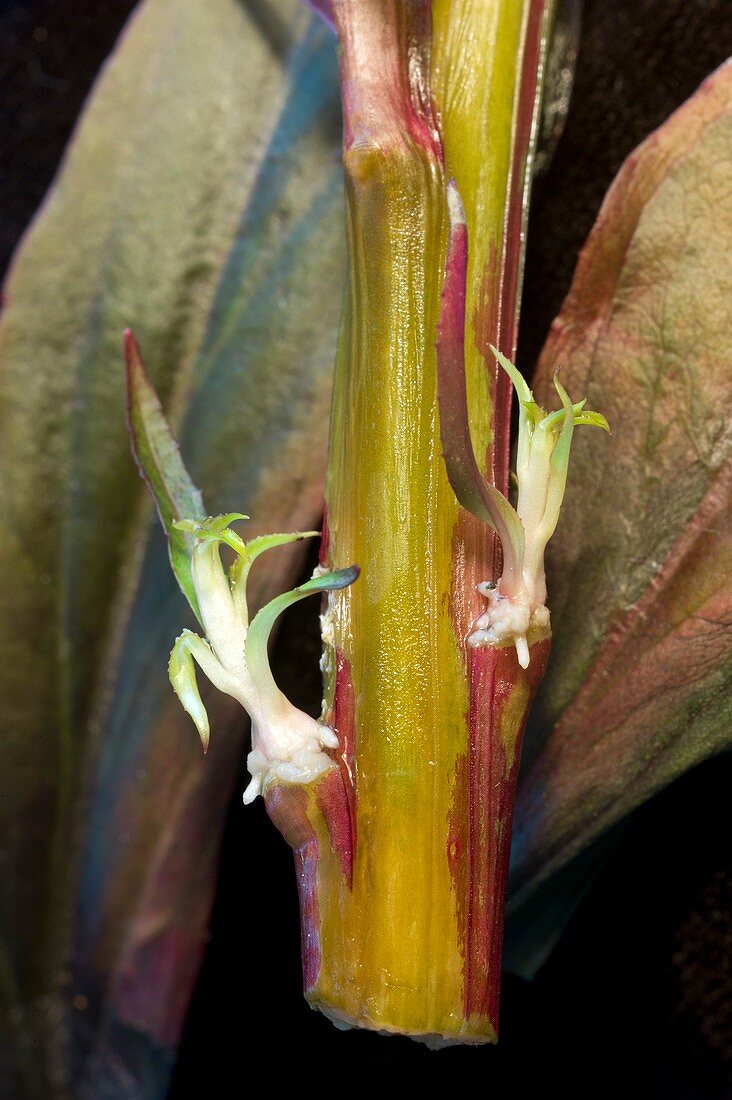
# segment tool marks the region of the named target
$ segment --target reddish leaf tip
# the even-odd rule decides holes
[[[140,348],[135,336],[131,328],[127,327],[123,330],[123,343],[125,356],[128,363],[140,358]]]
[[[126,367],[127,389],[127,399],[128,427],[132,435],[132,429],[130,419],[131,409],[134,395],[133,391],[139,384],[139,379],[149,383],[148,375],[143,361],[140,346],[131,328],[125,328],[123,332],[123,347]]]

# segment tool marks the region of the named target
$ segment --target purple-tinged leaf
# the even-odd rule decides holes
[[[500,491],[486,481],[480,470],[473,447],[469,419],[465,362],[465,312],[468,259],[468,235],[465,213],[455,181],[451,179],[447,186],[449,235],[436,344],[437,386],[441,439],[446,469],[450,483],[461,505],[490,526],[499,536],[504,552],[504,574],[507,588],[511,590],[520,582],[514,568],[522,563],[524,537],[522,526],[514,510]]]
[[[12,264],[0,326],[0,451],[3,536],[0,540],[0,707],[4,731],[0,805],[0,1015],[17,1023],[2,1033],[0,1096],[25,1095],[14,1074],[27,1050],[26,1069],[43,1079],[39,1096],[161,1098],[204,946],[225,811],[246,750],[241,708],[203,695],[217,733],[205,762],[167,679],[165,664],[185,611],[146,490],[135,473],[125,427],[120,332],[133,324],[191,473],[217,512],[240,507],[254,515],[246,536],[313,527],[320,515],[335,330],[342,296],[343,243],[336,56],[332,36],[298,5],[272,0],[279,33],[270,39],[257,1],[224,0],[187,6],[183,19],[179,0],[145,0],[136,11],[91,96],[54,187]],[[252,611],[292,582],[304,543],[268,555],[250,579]]]
[[[514,890],[525,894],[662,786],[699,761],[730,744],[732,725],[732,431],[732,64],[725,65],[627,160],[607,197],[597,223],[580,258],[572,288],[543,353],[534,388],[545,395],[556,367],[562,365],[562,378],[605,411],[614,430],[601,461],[579,437],[561,522],[548,554],[555,640],[551,664],[538,705],[538,728],[543,731],[520,787],[514,854]]]

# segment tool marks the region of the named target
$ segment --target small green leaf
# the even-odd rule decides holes
[[[320,532],[314,531],[283,533],[258,536],[243,544],[243,550],[239,552],[229,571],[229,576],[234,604],[241,620],[246,627],[249,618],[247,592],[247,582],[251,566],[259,555],[270,549],[300,541],[312,537],[319,537]]]
[[[203,533],[200,537],[205,537],[210,534],[214,536],[226,531],[233,522],[248,520],[250,517],[242,513],[232,512],[213,517],[208,517],[200,526]]]
[[[567,392],[555,374],[553,384],[562,401],[564,416],[558,438],[551,455],[550,464],[552,475],[549,480],[546,507],[545,511],[552,534],[556,526],[565,491],[574,426],[574,417],[572,403]]]
[[[247,558],[252,562],[262,553],[273,548],[315,537],[320,537],[321,532],[313,530],[287,533],[277,533],[261,535],[249,540],[245,544]]]
[[[298,587],[274,598],[256,614],[249,629],[246,641],[246,661],[251,674],[258,685],[268,684],[273,691],[277,690],[270,670],[268,656],[268,641],[276,619],[289,607],[312,594],[342,589],[348,587],[358,578],[360,570],[356,564],[352,566],[317,575]]]
[[[229,513],[220,516],[209,517],[202,522],[187,520],[176,522],[173,526],[178,530],[187,532],[202,541],[208,541],[223,542],[240,555],[246,555],[245,542],[236,532],[230,530],[229,526],[232,522],[250,519],[247,515],[240,513]]]
[[[192,719],[199,733],[204,751],[207,752],[210,738],[210,726],[208,716],[199,693],[194,663],[191,653],[191,643],[193,639],[201,645],[205,645],[205,641],[191,632],[186,630],[177,638],[170,656],[168,670],[170,682],[184,709]]]
[[[565,421],[566,411],[564,406],[561,408],[551,413],[544,415],[543,420],[547,428],[554,430],[560,431]],[[576,418],[582,413],[587,399],[582,399],[581,401],[577,402],[572,405],[574,423],[578,422]]]
[[[128,424],[135,461],[154,498],[160,519],[167,537],[171,566],[180,587],[200,623],[201,617],[191,573],[192,540],[189,527],[181,527],[181,521],[190,524],[206,517],[200,492],[195,486],[183,462],[178,445],[171,431],[156,393],[150,381],[135,336],[128,330],[125,334]]]
[[[536,428],[541,421],[545,418],[545,411],[532,400],[521,402],[521,406],[525,412],[532,428]]]
[[[353,565],[348,567],[318,574],[286,595],[296,597],[290,602],[296,602],[296,600],[315,592],[330,591],[344,589],[356,581],[360,572],[359,566]]]
[[[575,425],[585,425],[598,427],[610,434],[610,428],[607,420],[604,415],[598,412],[590,411],[584,411],[580,413],[575,413],[574,420]]]
[[[509,377],[516,391],[517,396],[521,405],[529,407],[537,407],[530,388],[520,372],[510,360],[493,345],[489,345],[491,351],[501,366]],[[542,418],[545,414],[542,411]]]

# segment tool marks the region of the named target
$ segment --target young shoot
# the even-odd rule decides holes
[[[532,391],[512,363],[496,348],[489,349],[512,382],[519,401],[519,428],[516,477],[518,488],[516,509],[494,486],[488,484],[481,473],[472,448],[467,407],[464,354],[465,334],[465,291],[467,267],[467,227],[462,203],[454,180],[448,184],[449,241],[437,342],[438,390],[443,448],[448,476],[460,503],[486,522],[500,538],[503,552],[503,571],[497,583],[485,581],[478,586],[489,607],[477,618],[468,639],[470,646],[515,644],[520,667],[529,666],[531,642],[550,634],[543,553],[556,527],[566,484],[573,429],[578,424],[610,429],[603,414],[585,410],[585,400],[573,404],[556,374],[553,382],[563,407],[548,413],[534,401]]]
[[[469,639],[470,645],[514,643],[516,647],[519,663],[525,669],[529,663],[529,644],[532,636],[540,637],[548,634],[549,624],[544,559],[546,546],[556,528],[566,485],[572,436],[575,425],[593,425],[609,430],[603,414],[584,410],[585,400],[573,404],[556,374],[553,381],[562,404],[562,409],[548,413],[534,401],[532,392],[513,364],[492,345],[492,352],[511,380],[519,400],[519,427],[516,478],[518,488],[516,514],[521,524],[522,539],[503,543],[504,571],[497,585],[481,584],[478,589],[488,600],[488,608],[477,620]]]
[[[208,718],[196,682],[196,664],[219,690],[236,699],[249,714],[252,728],[252,749],[246,762],[252,779],[243,796],[248,804],[272,782],[311,783],[335,765],[326,750],[338,748],[338,738],[332,729],[296,708],[276,686],[269,663],[268,642],[274,622],[287,607],[311,594],[345,587],[355,581],[359,570],[355,567],[317,575],[303,585],[272,600],[249,621],[246,582],[252,562],[265,550],[319,534],[315,532],[268,535],[245,542],[230,527],[231,522],[246,518],[238,513],[200,520],[175,521],[173,527],[194,537],[190,570],[205,632],[205,639],[186,629],[177,639],[170,656],[169,673],[171,683],[182,704],[195,723],[206,752],[210,735]],[[237,555],[227,574],[220,557],[220,543],[226,543]]]
[[[203,629],[203,636],[185,629],[175,642],[169,661],[169,677],[177,696],[197,727],[205,752],[210,740],[209,719],[197,687],[196,664],[218,689],[236,699],[251,717],[252,748],[247,761],[251,779],[243,798],[247,804],[274,782],[311,783],[335,765],[328,751],[339,747],[335,731],[296,708],[277,687],[268,661],[268,642],[275,621],[286,608],[311,594],[345,588],[359,576],[357,565],[323,574],[319,569],[311,580],[269,602],[250,620],[246,586],[251,565],[262,552],[320,534],[314,531],[258,536],[246,542],[231,528],[232,523],[249,518],[238,512],[206,518],[201,495],[192,482],[144,366],[136,340],[129,330],[125,335],[128,404],[127,415],[133,451],[138,467],[152,494],[167,537],[171,566],[181,589]],[[225,571],[220,554],[222,542],[234,551],[234,563]]]

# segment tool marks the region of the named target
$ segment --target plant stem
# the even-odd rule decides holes
[[[442,460],[437,402],[435,346],[447,240],[447,179],[455,177],[464,200],[471,246],[467,298],[466,376],[472,436],[483,474],[506,493],[510,394],[487,349],[491,342],[512,355],[523,242],[527,176],[549,7],[539,0],[483,0],[479,2],[336,0],[334,14],[341,45],[350,274],[335,382],[323,560],[330,567],[356,560],[363,569],[359,586],[330,596],[326,617],[326,721],[339,733],[342,765],[337,792],[278,792],[267,804],[281,823],[284,803],[301,799],[300,826],[289,834],[297,855],[301,893],[306,993],[312,1004],[341,1022],[413,1035],[429,1042],[486,1042],[496,1038],[503,913],[513,800],[521,732],[549,643],[536,644],[528,671],[519,668],[514,648],[472,650],[466,640],[485,603],[475,586],[497,575],[499,548],[484,523],[458,506]],[[344,870],[342,837],[349,835],[352,878]],[[342,824],[346,804],[351,829]]]

